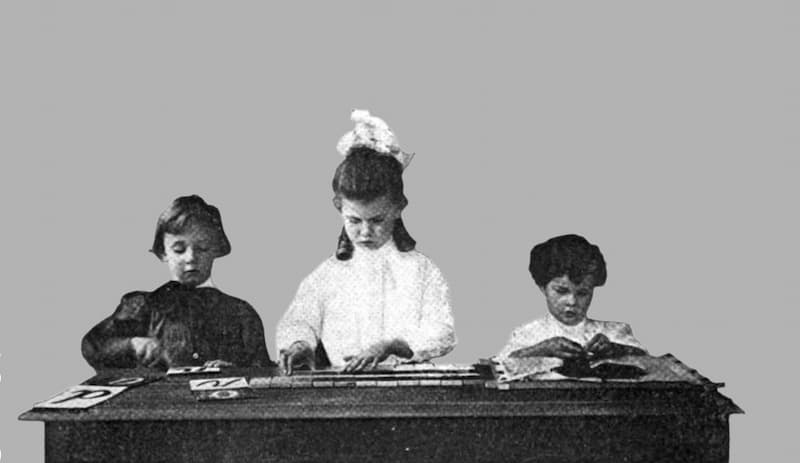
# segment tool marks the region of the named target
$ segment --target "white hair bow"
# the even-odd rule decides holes
[[[400,162],[405,170],[415,153],[408,153],[401,150],[396,136],[383,120],[370,114],[368,110],[352,110],[351,118],[355,123],[355,128],[342,136],[337,145],[337,151],[346,157],[353,147],[368,147],[379,153],[392,156]]]

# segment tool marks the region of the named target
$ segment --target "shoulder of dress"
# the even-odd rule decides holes
[[[321,275],[325,275],[330,272],[349,267],[351,264],[352,260],[345,260],[347,261],[340,260],[335,256],[330,256],[319,264],[308,276],[307,279],[309,278],[316,277]]]
[[[539,318],[517,327],[513,330],[512,334],[520,334],[532,331],[538,330],[542,327],[548,322],[543,318]]]
[[[218,289],[214,288],[217,294],[218,300],[218,304],[222,304],[230,306],[235,306],[244,308],[248,308],[252,309],[252,306],[246,301],[242,299],[228,294]]]
[[[618,331],[625,330],[630,330],[629,324],[623,322],[613,321],[605,321],[601,320],[587,319],[587,321],[602,327],[605,329]]]
[[[125,294],[121,297],[121,304],[125,305],[130,304],[137,305],[144,304],[147,298],[151,293],[147,291],[135,290],[137,291],[132,291]]]
[[[439,267],[435,263],[431,258],[419,251],[415,250],[410,250],[412,251],[402,252],[398,251],[397,254],[400,260],[403,262],[411,263],[420,267],[431,270],[440,271]]]
[[[129,316],[140,313],[148,307],[148,300],[151,293],[146,291],[131,291],[122,296],[117,309],[117,313],[126,314]]]
[[[349,267],[351,262],[352,261],[340,261],[335,256],[331,256],[323,261],[301,280],[300,286],[308,285],[317,286],[320,280],[326,280],[330,279],[331,275],[341,271]]]

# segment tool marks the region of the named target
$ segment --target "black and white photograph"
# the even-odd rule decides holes
[[[0,330],[0,462],[511,462],[716,462],[787,461],[799,450],[793,435],[797,309],[791,294],[797,284],[800,127],[800,6],[784,1],[342,1],[338,2],[11,0],[0,3],[0,143],[6,300]]]

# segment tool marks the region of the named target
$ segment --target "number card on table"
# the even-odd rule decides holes
[[[127,387],[119,386],[106,386],[81,385],[74,386],[52,398],[34,405],[34,408],[75,409],[81,409],[88,408],[110,399],[115,396],[124,391]]]
[[[215,390],[247,388],[250,387],[245,377],[230,377],[226,378],[203,379],[195,380],[190,380],[190,388],[192,391]]]
[[[169,368],[166,374],[169,375],[198,374],[212,373],[216,373],[220,372],[220,367],[190,366],[186,366],[184,367],[175,367]]]

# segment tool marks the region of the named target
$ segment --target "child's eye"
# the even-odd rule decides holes
[[[557,287],[553,289],[558,293],[558,294],[563,295],[567,294],[569,291],[569,289],[564,287]]]
[[[583,290],[581,291],[579,291],[575,294],[579,297],[586,297],[590,295],[589,291]]]
[[[375,219],[370,219],[370,223],[373,224],[377,225],[383,223],[385,219],[381,218],[373,218]]]
[[[361,219],[357,218],[348,218],[348,222],[352,224],[357,224],[361,223]]]
[[[177,246],[172,248],[173,252],[177,254],[182,254],[185,252],[186,248],[182,246]]]

